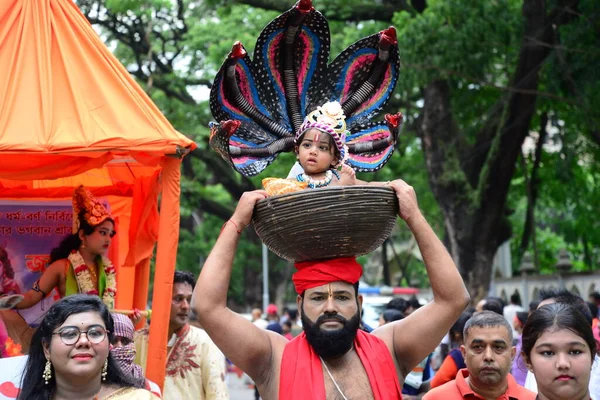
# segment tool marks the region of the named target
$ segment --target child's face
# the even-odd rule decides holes
[[[330,142],[330,137],[327,133],[323,133],[314,128],[307,131],[298,147],[298,151],[299,161],[306,174],[310,175],[322,173],[330,169],[331,165],[335,164],[337,161],[334,155],[334,151],[333,146]]]
[[[587,393],[591,367],[591,354],[588,344],[579,336],[566,328],[557,330],[548,330],[543,333],[536,342],[531,352],[528,364],[532,369],[535,375],[539,393],[552,394],[560,398],[581,398]]]

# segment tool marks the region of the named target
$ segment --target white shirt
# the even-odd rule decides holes
[[[516,316],[517,312],[521,312],[524,311],[523,307],[514,304],[510,304],[506,306],[505,306],[503,310],[503,314],[504,318],[508,321],[510,325],[513,329],[513,335],[514,337],[517,333],[514,328],[514,320]]]
[[[269,323],[264,319],[260,318],[254,321],[253,320],[253,324],[260,328],[261,329],[266,329]]]

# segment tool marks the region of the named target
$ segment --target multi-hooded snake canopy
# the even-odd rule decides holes
[[[217,122],[211,124],[210,145],[236,170],[246,176],[255,175],[264,170],[280,152],[294,151],[294,138],[308,114],[327,102],[336,101],[340,103],[346,118],[347,131],[345,137],[348,154],[345,162],[357,171],[374,171],[382,167],[393,153],[402,121],[402,114],[386,114],[384,121],[370,121],[387,103],[398,80],[400,63],[395,29],[392,27],[362,39],[349,46],[329,64],[330,36],[328,23],[324,16],[314,9],[310,0],[301,0],[292,8],[269,23],[258,36],[252,60],[240,42],[235,43],[215,78],[210,95],[211,111]]]

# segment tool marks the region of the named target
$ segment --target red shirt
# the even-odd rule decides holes
[[[483,399],[483,397],[474,392],[466,380],[469,374],[467,369],[460,369],[456,376],[456,379],[429,391],[423,398],[423,400],[446,400],[467,399],[471,400],[479,399]],[[507,390],[496,400],[535,400],[537,395],[533,392],[517,384],[513,376],[509,373],[507,376],[508,386]]]

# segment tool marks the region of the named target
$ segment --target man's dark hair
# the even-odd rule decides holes
[[[576,301],[577,296],[569,291],[565,289],[557,289],[552,287],[550,288],[544,288],[539,291],[539,298],[540,302],[545,301],[543,300],[553,299],[557,302],[566,303],[571,303]]]
[[[503,308],[507,305],[504,300],[500,297],[494,296],[489,296],[485,299],[488,300],[486,301],[493,300],[499,303],[500,303],[501,307]]]
[[[399,311],[395,309],[386,309],[382,314],[383,318],[386,323],[392,322],[403,319],[404,315]]]
[[[534,300],[529,303],[529,312],[531,313],[536,310],[539,306],[540,302],[539,300]]]
[[[589,309],[584,300],[580,297],[576,295],[565,289],[558,289],[550,288],[541,290],[539,295],[541,301],[552,299],[557,303],[566,304],[576,308],[585,318],[591,327],[593,317]]]
[[[503,308],[502,303],[493,298],[488,298],[482,308],[483,308],[484,311],[490,311],[496,313],[500,315],[503,315]]]
[[[513,304],[521,306],[522,302],[521,303],[521,298],[518,292],[515,291],[510,297],[510,301],[512,305]]]
[[[386,309],[394,309],[399,311],[403,314],[405,312],[409,305],[409,304],[405,299],[398,297],[399,298],[394,298],[388,302],[387,306],[386,304]]]
[[[187,271],[175,271],[173,282],[173,284],[180,283],[185,283],[189,284],[194,290],[195,284],[195,278],[194,276],[191,272]]]
[[[590,294],[590,297],[593,297],[596,302],[600,302],[600,292],[596,291],[595,291]]]
[[[513,340],[513,331],[511,326],[505,318],[500,314],[496,313],[492,311],[482,311],[474,314],[465,324],[463,332],[463,337],[465,340],[468,335],[469,330],[473,328],[482,328],[497,327],[501,326],[505,327],[508,333],[509,339],[508,345],[511,345]]]
[[[414,294],[409,300],[408,302],[410,307],[412,307],[414,311],[415,310],[419,309],[421,306],[421,305],[416,296]]]
[[[598,306],[594,303],[590,302],[586,302],[587,305],[593,318],[597,318],[598,316]]]
[[[461,339],[465,339],[464,338],[463,334],[465,326],[468,320],[472,317],[473,313],[474,312],[464,311],[459,317],[455,323],[454,323],[450,329],[450,336],[451,338],[456,334],[457,336],[458,334]]]
[[[288,313],[289,317],[290,320],[295,321],[296,321],[298,314],[298,310],[294,308],[293,309],[289,309]]]

